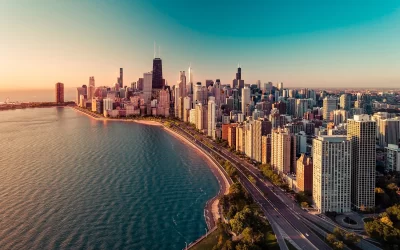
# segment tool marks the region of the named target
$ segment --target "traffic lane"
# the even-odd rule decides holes
[[[250,183],[247,181],[243,181],[243,183],[246,188],[258,202],[261,206],[264,213],[270,214],[273,218],[274,222],[278,224],[287,235],[299,246],[305,246],[304,250],[305,249],[315,249],[311,242],[304,238],[303,239],[302,233],[298,231],[291,225],[288,222],[277,210],[276,211],[261,193]]]

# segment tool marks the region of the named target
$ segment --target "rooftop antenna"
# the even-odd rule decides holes
[[[159,58],[161,58],[160,47],[159,45]]]
[[[153,58],[157,57],[156,56],[156,43],[154,40],[154,55],[153,53],[154,57]]]

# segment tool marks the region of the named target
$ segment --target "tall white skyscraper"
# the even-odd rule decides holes
[[[146,103],[150,102],[152,91],[152,76],[153,76],[152,72],[148,72],[143,74],[143,95]]]
[[[188,69],[188,74],[187,87],[186,89],[188,94],[193,93],[194,80],[193,77],[193,70],[191,66],[191,64]]]
[[[216,120],[216,110],[215,99],[214,97],[210,97],[208,103],[208,118],[207,135],[215,139]]]
[[[328,211],[342,213],[351,211],[351,145],[350,141],[346,139],[346,136],[320,136],[313,140],[313,188],[312,193],[314,202],[319,212],[323,213]]]
[[[246,85],[242,90],[241,105],[241,109],[242,113],[246,115],[245,112],[247,104],[251,103],[250,102],[250,90]]]
[[[376,162],[376,152],[375,148],[376,140],[376,122],[370,119],[369,115],[355,115],[353,119],[349,119],[347,123],[347,139],[351,141],[352,147],[352,196],[351,201],[354,208],[363,210],[364,209],[370,209],[375,207],[375,194]]]

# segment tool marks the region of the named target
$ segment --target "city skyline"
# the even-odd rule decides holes
[[[152,69],[154,41],[160,48],[159,56],[163,61],[163,76],[170,85],[175,85],[179,78],[179,72],[192,66],[194,82],[201,81],[204,85],[206,79],[221,79],[221,84],[231,84],[235,76],[237,64],[241,63],[243,70],[242,77],[247,85],[260,81],[284,82],[287,87],[373,87],[379,84],[386,88],[396,87],[400,80],[396,67],[400,59],[396,46],[400,41],[397,23],[400,19],[399,3],[392,1],[370,1],[362,6],[358,1],[340,1],[330,4],[311,1],[301,4],[291,1],[279,4],[269,1],[243,6],[238,2],[227,4],[223,1],[211,4],[211,2],[156,1],[146,2],[142,1],[113,3],[107,2],[72,2],[56,3],[44,0],[34,4],[28,1],[1,3],[1,14],[7,20],[0,25],[4,35],[2,50],[5,56],[0,59],[0,89],[39,89],[48,88],[59,81],[64,83],[66,89],[87,83],[88,76],[95,76],[98,86],[116,84],[120,68],[124,68],[124,85],[128,85]]]

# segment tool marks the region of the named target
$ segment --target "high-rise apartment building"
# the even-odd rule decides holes
[[[152,93],[152,80],[153,74],[152,72],[148,72],[143,74],[143,99],[144,99],[146,103],[150,102]]]
[[[398,145],[399,144],[400,134],[400,120],[396,118],[390,118],[392,119],[387,119],[379,120],[379,125],[377,124],[379,128],[379,133],[378,138],[379,142],[379,146],[383,147],[387,147],[389,143],[390,144]]]
[[[351,107],[351,95],[347,94],[342,94],[340,97],[340,108],[347,111],[350,111]]]
[[[328,97],[328,96],[323,99],[323,119],[329,121],[330,119],[330,115],[331,111],[338,109],[337,108],[337,99],[333,97]]]
[[[347,121],[348,117],[349,116],[348,111],[341,109],[340,110],[336,110],[332,111],[333,113],[333,122],[336,126]]]
[[[244,87],[242,90],[241,103],[241,110],[242,112],[245,116],[250,115],[245,113],[246,107],[250,102],[250,89],[248,87]]]
[[[264,136],[263,135],[261,139],[262,143],[261,163],[264,164],[269,164],[271,161],[271,134]]]
[[[389,144],[388,147],[385,148],[386,153],[385,164],[385,170],[388,171],[395,171],[400,172],[400,149],[398,145],[396,144]]]
[[[208,122],[207,131],[207,135],[215,139],[216,120],[216,108],[215,101],[214,99],[210,99],[208,102]]]
[[[271,133],[271,129],[272,127],[271,122],[264,118],[261,118],[254,120],[254,124],[253,143],[253,156],[254,160],[258,162],[262,162],[262,136],[266,136],[266,135]]]
[[[64,103],[64,84],[60,82],[59,82],[55,84],[55,101],[57,104],[62,103]]]
[[[301,154],[301,155],[297,161],[296,170],[297,183],[297,187],[299,191],[307,191],[311,193],[312,193],[313,183],[313,165],[311,157],[308,156],[304,154]]]
[[[279,171],[280,173],[284,173],[295,172],[296,160],[296,137],[292,134],[285,130],[277,129],[272,132],[271,137],[271,166],[275,169]]]
[[[353,119],[349,119],[347,123],[347,139],[350,140],[352,147],[352,196],[351,200],[353,208],[362,210],[367,209],[372,209],[375,205],[375,194],[376,162],[376,152],[375,148],[376,140],[376,122],[370,119],[369,115],[355,115]]]
[[[331,212],[335,212],[342,213],[351,211],[352,178],[351,179],[352,159],[351,142],[344,136],[320,136],[313,140],[313,187],[312,196],[316,207],[320,213]]]

